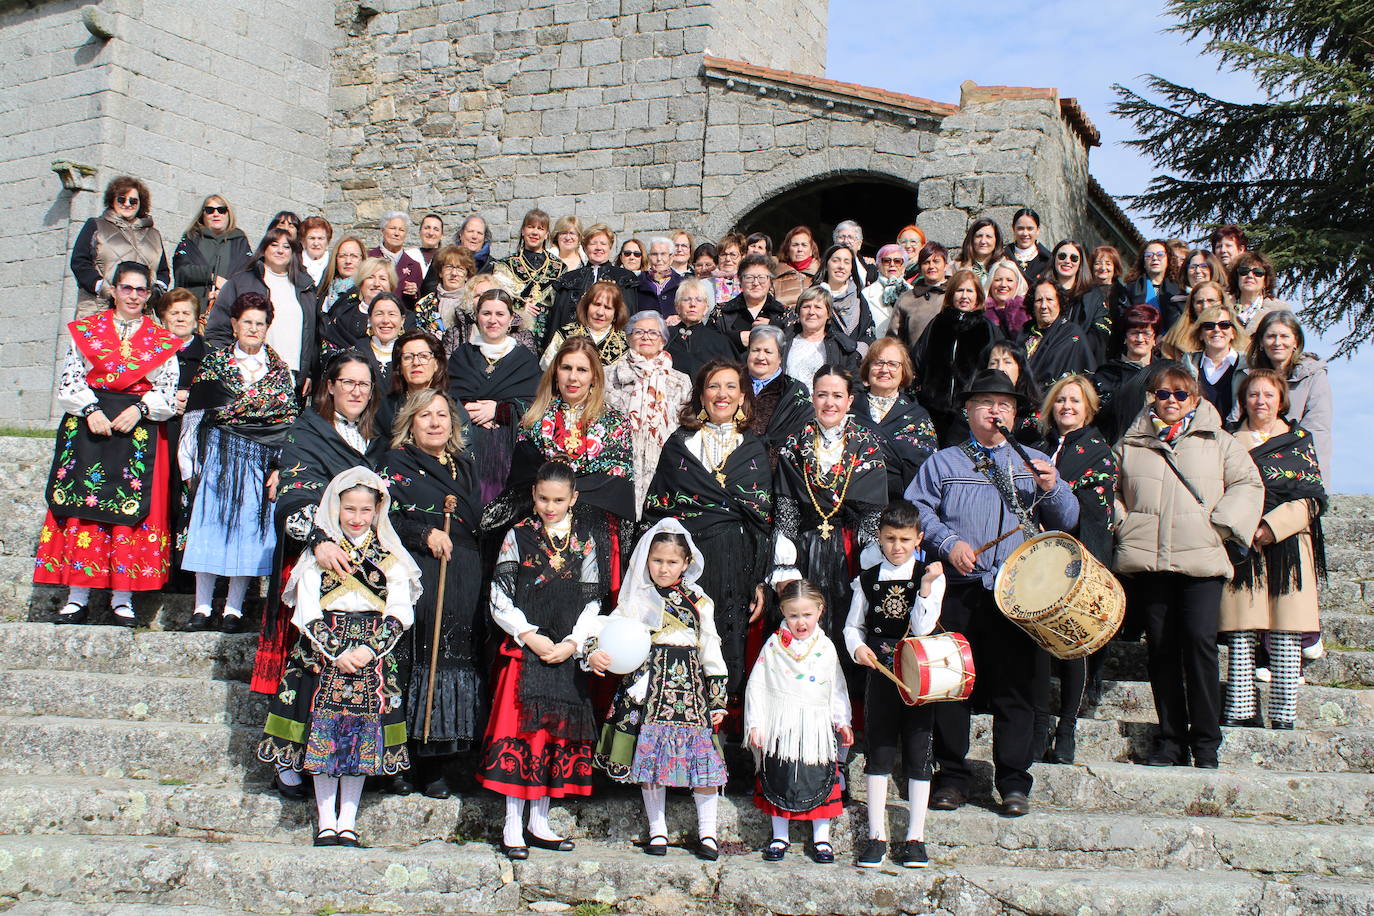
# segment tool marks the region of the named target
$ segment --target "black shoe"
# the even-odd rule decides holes
[[[315,835],[313,843],[314,847],[323,847],[340,845],[338,832],[329,828],[325,828],[318,831]]]
[[[824,842],[813,843],[811,858],[816,864],[834,864],[835,858],[832,845],[828,842]]]
[[[205,614],[194,613],[183,627],[183,631],[188,632],[199,632],[208,631],[214,629],[212,616]]]
[[[509,846],[502,841],[499,845],[500,851],[511,860],[526,860],[529,856],[529,848],[526,846]]]
[[[707,861],[716,861],[719,857],[719,850],[716,838],[707,836],[709,837],[700,837],[695,849],[695,853],[698,858]]]
[[[923,841],[915,840],[906,842],[900,856],[896,859],[901,866],[908,868],[919,868],[928,867],[930,863],[925,846]]]
[[[352,830],[341,830],[338,834],[337,845],[342,847],[363,848],[356,832]]]
[[[246,628],[245,617],[241,614],[235,615],[224,615],[221,620],[220,628],[223,633],[230,634],[236,634],[244,632]]]
[[[1293,730],[1296,724],[1292,721],[1272,720],[1269,727],[1274,730]]]
[[[441,776],[439,776],[426,783],[424,788],[419,791],[427,798],[453,798],[453,790],[449,788],[448,780]]]
[[[783,860],[791,844],[787,841],[774,839],[767,845],[762,854],[763,860],[769,862],[778,862]]]
[[[1031,807],[1027,795],[1022,792],[1013,792],[1004,796],[1000,812],[1006,817],[1020,817],[1029,813]]]
[[[668,837],[660,835],[656,835],[651,837],[644,847],[646,854],[653,856],[666,856],[668,847]]]
[[[565,838],[555,839],[547,839],[539,837],[527,829],[524,832],[524,840],[529,847],[537,848],[550,851],[566,852],[574,849],[576,844],[570,839]]]
[[[407,796],[411,794],[415,791],[415,787],[407,775],[403,773],[396,773],[385,786],[384,791],[388,794],[403,796]]]
[[[1172,751],[1158,745],[1150,753],[1144,761],[1144,765],[1155,767],[1165,767],[1187,765],[1188,761],[1186,752]]]
[[[1196,768],[1213,769],[1219,769],[1219,758],[1214,754],[1195,754],[1193,764]]]
[[[1100,705],[1105,691],[1105,685],[1102,677],[1099,675],[1091,678],[1083,696],[1079,714],[1085,716],[1092,712],[1096,707]]]
[[[132,629],[137,626],[137,620],[134,615],[132,607],[128,605],[120,605],[112,609],[111,624],[123,628]],[[121,608],[129,611],[128,615],[122,615],[116,612]]]
[[[59,625],[66,624],[83,624],[87,621],[89,614],[89,609],[87,605],[81,605],[74,602],[69,602],[61,609],[64,611],[69,607],[75,607],[79,609],[69,613],[59,613],[54,623]]]
[[[929,806],[933,810],[951,811],[959,809],[967,803],[967,796],[965,792],[953,786],[946,786],[936,790],[932,795]]]
[[[1076,736],[1074,732],[1056,734],[1053,748],[1046,754],[1046,761],[1053,764],[1062,764],[1069,765],[1074,763],[1076,751]]]
[[[1264,724],[1262,718],[1257,714],[1244,719],[1232,718],[1222,718],[1220,722],[1222,727],[1264,728]]]
[[[873,868],[881,866],[886,856],[887,843],[882,840],[869,838],[864,844],[860,853],[855,862],[856,866],[862,868]]]
[[[280,773],[274,774],[273,787],[282,798],[295,801],[306,799],[309,795],[305,782],[294,786],[289,785],[282,781]]]

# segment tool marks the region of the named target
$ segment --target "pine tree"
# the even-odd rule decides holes
[[[1130,204],[1188,235],[1203,235],[1222,223],[1237,223],[1275,264],[1286,293],[1307,299],[1303,318],[1321,331],[1340,323],[1349,329],[1339,351],[1345,353],[1374,335],[1374,0],[1167,0],[1166,9],[1180,21],[1171,29],[1193,41],[1205,36],[1205,51],[1218,56],[1222,66],[1252,74],[1266,99],[1251,104],[1226,101],[1155,75],[1146,77],[1147,90],[1156,100],[1117,84],[1116,113],[1133,122],[1139,137],[1128,142],[1150,156],[1161,173]]]

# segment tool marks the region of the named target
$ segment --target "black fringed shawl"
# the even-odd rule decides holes
[[[1324,580],[1326,576],[1326,561],[1320,516],[1325,510],[1328,499],[1318,462],[1315,441],[1310,433],[1291,421],[1289,431],[1272,437],[1249,451],[1265,485],[1264,514],[1285,503],[1302,499],[1312,500],[1316,506],[1310,528],[1317,577]],[[1239,588],[1252,588],[1267,571],[1268,592],[1272,598],[1304,589],[1299,533],[1259,550],[1251,550],[1234,568],[1233,584]]]

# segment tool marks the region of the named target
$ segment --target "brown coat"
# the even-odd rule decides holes
[[[1299,499],[1280,504],[1263,516],[1278,542],[1292,536],[1298,539],[1301,561],[1301,588],[1275,598],[1269,597],[1267,580],[1261,575],[1252,588],[1240,588],[1229,584],[1223,592],[1218,628],[1220,632],[1243,630],[1267,630],[1301,632],[1313,632],[1320,629],[1319,599],[1311,532],[1313,503],[1306,499]]]
[[[813,278],[778,260],[778,268],[773,279],[773,296],[780,301],[791,311],[795,311],[798,299],[802,293],[814,283]]]
[[[1116,449],[1119,472],[1116,491],[1117,540],[1113,568],[1119,574],[1146,572],[1175,572],[1199,578],[1233,575],[1223,541],[1229,539],[1249,545],[1262,515],[1264,488],[1258,471],[1247,450],[1222,428],[1220,416],[1208,401],[1199,402],[1192,426],[1171,445],[1156,437],[1148,408],[1141,411]],[[1201,506],[1166,462],[1165,451],[1171,451],[1180,472],[1204,499]]]

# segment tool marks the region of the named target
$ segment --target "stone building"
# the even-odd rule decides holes
[[[76,301],[66,258],[81,221],[98,212],[104,182],[126,171],[147,180],[169,255],[205,193],[225,193],[253,239],[276,209],[324,213],[339,227],[372,231],[382,211],[436,212],[453,222],[470,211],[487,215],[502,252],[529,207],[605,220],[619,233],[648,234],[681,227],[711,239],[739,225],[780,234],[800,221],[827,232],[840,218],[858,218],[875,240],[914,220],[934,239],[957,245],[971,219],[988,213],[1005,223],[1016,206],[1031,205],[1045,216],[1045,235],[1136,246],[1139,233],[1089,175],[1089,154],[1099,135],[1075,102],[1051,89],[964,85],[956,105],[825,79],[827,0],[785,0],[769,9],[768,23],[793,23],[787,33],[756,26],[755,4],[731,0],[299,0],[284,20],[258,0],[220,0],[212,15],[176,0],[0,0],[0,93],[7,115],[0,204],[10,216],[0,228],[0,388],[21,393],[0,407],[0,422],[48,423],[60,332]]]

